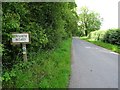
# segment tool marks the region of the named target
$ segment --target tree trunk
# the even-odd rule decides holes
[[[87,37],[88,34],[88,30],[87,32],[88,28],[86,21],[85,23],[85,34]]]
[[[85,31],[85,36],[87,36],[88,35],[87,28]]]

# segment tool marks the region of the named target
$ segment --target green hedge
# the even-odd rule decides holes
[[[120,45],[120,29],[109,29],[105,35],[104,38],[104,42],[110,43],[113,44]]]
[[[96,30],[98,31],[94,31],[89,34],[88,37],[89,38],[93,40],[102,40],[100,41],[104,40],[104,35],[106,34],[107,30]]]
[[[11,39],[12,37],[11,32],[16,32],[20,33],[23,32],[27,32],[31,33],[31,44],[27,45],[28,56],[29,58],[31,53],[34,54],[38,52],[36,51],[47,50],[52,49],[56,47],[63,39],[64,38],[66,39],[72,36],[74,29],[78,28],[77,27],[77,16],[74,15],[75,13],[73,9],[76,7],[74,1],[73,3],[65,2],[66,3],[47,2],[41,3],[31,2],[25,3],[27,2],[5,2],[3,3],[2,4],[2,9],[3,13],[2,18],[2,42],[4,50],[2,56],[3,67],[8,68],[12,67],[13,64],[19,63],[20,60],[22,60],[22,52],[21,45],[15,46],[13,46],[9,43],[11,43]]]
[[[120,29],[111,29],[107,30],[100,30],[92,32],[88,35],[88,39],[89,38],[93,40],[96,40],[97,42],[97,40],[109,43],[113,44],[120,45]]]

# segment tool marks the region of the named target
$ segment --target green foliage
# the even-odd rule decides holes
[[[98,31],[94,31],[89,34],[88,37],[89,38],[96,41],[98,40],[103,41],[104,39],[105,33],[106,35],[107,30],[96,30]]]
[[[68,39],[63,41],[62,41],[60,45],[58,47],[51,51],[41,51],[36,54],[37,55],[32,56],[32,57],[29,62],[24,63],[22,62],[19,64],[15,65],[13,69],[9,72],[8,71],[4,73],[3,74],[3,88],[37,88],[65,88],[67,87],[69,82],[70,68],[70,62],[71,44],[72,39]]]
[[[77,30],[77,23],[78,18],[74,8],[77,6],[74,2],[58,2],[60,3],[54,2],[44,2],[40,3],[36,2],[3,2],[2,5],[3,16],[2,17],[2,41],[3,47],[0,46],[0,50],[1,52],[3,48],[4,50],[2,55],[3,71],[2,73],[3,77],[3,87],[19,87],[23,88],[28,87],[67,87],[65,86],[68,80],[69,68],[68,70],[69,65],[69,61],[65,61],[70,59],[68,53],[69,51],[66,50],[67,46],[63,47],[63,50],[53,52],[55,51],[50,51],[48,50],[53,50],[60,45],[58,44],[61,43],[63,39],[66,39],[76,34]],[[27,47],[28,60],[31,60],[29,64],[29,62],[24,63],[22,57],[22,50],[21,45],[14,45],[16,46],[11,45],[12,34],[11,33],[13,32],[17,32],[19,33],[26,32],[30,33],[31,39],[31,44],[28,44]],[[54,68],[55,68],[55,70],[53,74],[52,73]],[[58,84],[56,80],[60,78],[58,82]],[[46,53],[42,54],[41,53],[46,51]],[[60,58],[59,56],[65,56]],[[32,63],[33,60],[36,63]],[[61,75],[62,77],[59,76]]]
[[[99,14],[100,13],[93,12],[95,11],[91,11],[86,7],[82,7],[81,9],[81,13],[79,15],[79,28],[81,32],[81,35],[85,35],[86,36],[92,31],[99,30],[101,25],[102,19]]]
[[[110,43],[113,44],[120,45],[120,29],[109,29],[105,35],[104,38],[104,42]]]
[[[81,39],[86,40],[95,44],[103,47],[118,53],[120,53],[120,29],[110,29],[108,30],[102,30],[94,31],[89,34],[87,38],[83,38]]]
[[[3,13],[2,20],[3,20],[2,25],[2,44],[4,45],[3,49],[4,48],[2,60],[3,64],[3,66],[8,67],[8,68],[12,66],[12,64],[18,62],[16,59],[19,57],[20,59],[22,55],[20,54],[21,52],[21,47],[19,46],[13,46],[9,43],[11,43],[11,39],[12,37],[11,32],[20,32],[24,31],[20,28],[22,28],[21,24],[21,20],[22,22],[24,18],[22,18],[26,15],[27,11],[25,3],[9,3],[5,2],[7,3],[3,3],[2,8]]]
[[[3,49],[3,45],[1,43],[0,45],[0,58],[2,55]]]
[[[79,39],[85,40],[92,43],[102,47],[110,50],[114,52],[116,52],[120,54],[120,46],[115,45],[108,43],[100,41],[95,41],[97,40],[90,39],[87,37],[82,37]]]
[[[75,34],[77,30],[77,15],[74,9],[76,6],[77,5],[73,2],[58,3],[54,2],[44,2],[40,3],[32,2],[4,2],[2,6],[3,15],[2,20],[3,20],[2,23],[3,28],[2,31],[2,44],[4,45],[3,58],[3,66],[4,68],[8,68],[12,67],[12,65],[20,62],[21,60],[22,62],[22,52],[21,45],[13,46],[9,43],[11,43],[11,39],[12,37],[11,32],[20,32],[18,33],[25,32],[29,32],[31,35],[31,44],[29,45],[27,45],[28,55],[30,54],[28,53],[36,52],[42,49],[46,50],[55,48],[62,40],[68,38],[72,36],[72,34]]]
[[[89,37],[90,39],[98,41],[98,40],[101,41],[113,44],[120,45],[120,29],[110,29],[108,30],[100,30],[92,32],[88,35],[88,39]]]
[[[11,78],[16,77],[15,73],[16,72],[12,70],[9,72],[5,72],[3,76],[2,77],[2,81],[8,82],[7,81],[11,80]]]

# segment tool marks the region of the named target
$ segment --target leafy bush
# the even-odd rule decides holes
[[[74,8],[76,7],[74,3],[64,2],[66,3],[56,3],[52,2],[46,3],[48,2],[41,3],[31,2],[25,3],[27,2],[4,2],[2,5],[2,9],[3,13],[2,22],[2,44],[4,45],[3,58],[3,65],[5,68],[9,68],[13,66],[12,65],[20,62],[21,60],[22,62],[22,52],[21,45],[13,46],[9,43],[11,43],[11,39],[12,37],[11,32],[19,32],[19,33],[23,32],[27,32],[31,33],[31,44],[27,45],[28,54],[32,52],[36,52],[42,49],[46,50],[47,49],[52,49],[56,47],[61,41],[64,37],[64,39],[69,37],[73,35],[71,34],[76,32],[75,31],[77,27],[77,19],[75,15]]]
[[[111,29],[107,30],[100,30],[92,32],[88,35],[88,39],[89,38],[93,40],[96,40],[97,42],[97,40],[109,43],[113,44],[120,45],[120,29]]]
[[[96,30],[98,31],[94,31],[89,34],[88,37],[89,38],[93,40],[98,40],[102,41],[104,38],[105,33],[106,35],[107,30]]]
[[[109,29],[105,35],[104,38],[104,42],[107,42],[113,44],[120,45],[120,29]]]
[[[42,67],[43,69],[42,68],[43,71],[39,72],[39,70],[42,69],[38,67],[41,65],[41,59],[39,59],[39,57],[32,58],[38,54],[38,52],[41,56],[41,52],[43,49],[43,51],[55,49],[63,39],[66,39],[72,36],[72,34],[75,34],[77,29],[77,17],[74,7],[75,9],[76,5],[74,2],[56,3],[57,2],[44,2],[40,3],[36,2],[3,2],[2,5],[3,16],[2,17],[2,42],[4,50],[2,55],[3,71],[2,73],[3,77],[3,81],[4,87],[13,87],[14,83],[13,83],[17,76],[15,75],[17,75],[21,76],[17,78],[17,79],[16,83],[19,84],[15,86],[23,86],[24,88],[23,81],[25,81],[25,83],[29,82],[28,86],[32,84],[32,86],[36,85],[37,84],[36,81],[39,77],[38,77],[41,72],[43,72],[45,68],[47,67],[51,74],[54,67],[54,66],[51,65],[52,69],[50,69],[47,66],[47,61],[43,61],[43,63],[46,63],[46,67]],[[17,33],[27,32],[31,34],[31,44],[27,45],[28,57],[28,61],[31,60],[36,60],[36,62],[39,61],[39,65],[34,65],[34,69],[32,66],[31,68],[33,76],[35,76],[34,83],[30,82],[33,78],[26,76],[29,74],[31,75],[31,71],[29,71],[29,73],[26,73],[27,69],[23,69],[27,67],[27,66],[23,64],[20,66],[18,66],[22,68],[17,68],[17,70],[12,67],[15,65],[17,65],[22,62],[22,50],[21,45],[14,45],[16,46],[11,45],[11,41],[12,37],[11,32],[19,32]],[[48,57],[48,53],[45,53],[46,57]],[[53,61],[51,61],[55,59],[51,59],[50,63],[53,63]],[[12,71],[17,71],[18,69],[18,73],[14,72]],[[36,73],[34,73],[34,70],[36,70]],[[25,74],[21,74],[23,73],[24,70]],[[35,75],[37,72],[38,76]],[[0,47],[0,52],[1,50],[1,45]],[[61,68],[65,69],[65,67],[63,67]],[[57,72],[56,70],[56,74],[59,70],[59,68]],[[28,78],[24,80],[23,78]],[[64,57],[65,58],[61,60],[63,60],[66,58]],[[59,66],[61,67],[62,64]],[[63,81],[61,82],[64,82],[64,78]],[[55,61],[57,61],[56,58]],[[56,80],[58,79],[56,78],[55,78]],[[21,81],[19,82],[17,82],[17,81]]]

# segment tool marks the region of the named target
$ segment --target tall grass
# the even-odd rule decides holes
[[[17,64],[13,70],[15,73],[15,77],[14,77],[10,80],[6,82],[4,82],[4,87],[21,88],[67,88],[69,82],[70,68],[70,62],[71,44],[71,39],[67,39],[69,40],[64,40],[56,49],[49,51],[41,51],[35,54],[37,55],[33,56],[30,57],[32,57],[30,61],[26,63],[22,63],[18,65]]]

